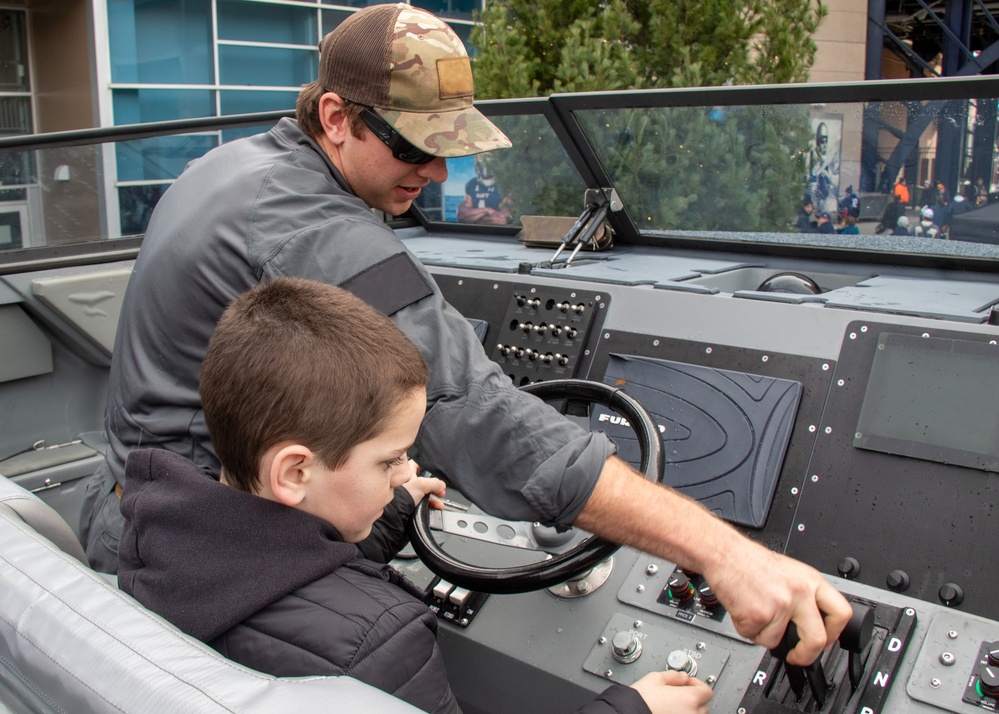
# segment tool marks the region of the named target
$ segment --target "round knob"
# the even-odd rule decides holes
[[[840,575],[847,579],[855,579],[859,576],[861,568],[859,561],[852,557],[844,557],[837,563],[837,569]]]
[[[641,656],[642,652],[642,646],[641,642],[632,632],[623,630],[616,633],[612,640],[612,655],[618,661],[625,664],[633,662]]]
[[[668,582],[668,586],[671,596],[683,601],[689,600],[694,594],[694,590],[687,576],[683,572],[678,572]]]
[[[982,671],[979,677],[979,688],[983,696],[995,698],[999,698],[999,671],[991,667],[985,667]]]
[[[890,572],[886,578],[886,584],[890,590],[901,593],[908,589],[910,583],[910,579],[907,573],[902,570],[897,569]]]
[[[999,666],[999,647],[991,647],[987,655],[989,665],[995,666]]]
[[[697,589],[700,596],[701,603],[706,606],[713,606],[719,602],[718,597],[707,583],[704,583]]]
[[[938,590],[938,597],[943,604],[949,607],[956,607],[962,603],[964,595],[963,590],[959,585],[952,583],[946,583]]]
[[[682,650],[673,650],[668,654],[666,662],[668,669],[675,671],[681,671],[686,673],[690,676],[695,676],[697,671],[697,666],[695,660],[686,652]]]

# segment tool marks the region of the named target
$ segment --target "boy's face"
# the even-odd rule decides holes
[[[316,465],[300,508],[334,525],[346,542],[359,542],[368,536],[372,525],[382,514],[386,506],[392,501],[394,488],[409,480],[413,474],[406,452],[414,442],[426,409],[426,390],[419,387],[401,400],[386,424],[384,430],[372,438],[356,445],[346,463],[338,469],[330,469],[321,464]]]

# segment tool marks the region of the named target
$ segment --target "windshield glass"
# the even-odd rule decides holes
[[[999,81],[989,76],[912,81],[640,91],[553,95],[546,99],[482,101],[475,104],[511,138],[513,148],[448,161],[448,180],[426,187],[410,215],[438,233],[458,232],[474,235],[490,231],[548,244],[559,239],[594,199],[613,198],[607,220],[614,245],[713,246],[739,251],[766,250],[836,250],[839,259],[902,255],[971,258],[979,265],[999,257],[999,181],[996,134]],[[118,142],[87,133],[51,146],[17,146],[15,138],[0,140],[0,252],[142,235],[158,199],[189,162],[222,143],[269,129],[277,116],[243,115],[157,130],[157,125],[128,126]]]

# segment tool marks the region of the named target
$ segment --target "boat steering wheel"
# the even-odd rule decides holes
[[[547,559],[539,562],[508,567],[489,567],[467,563],[445,552],[432,536],[431,511],[425,498],[417,507],[409,523],[409,535],[414,550],[432,572],[451,583],[477,592],[494,593],[521,593],[548,587],[573,579],[605,560],[617,550],[620,546],[592,534],[564,552],[550,553]],[[661,483],[663,479],[665,458],[658,428],[650,413],[635,399],[620,389],[598,382],[576,379],[564,379],[533,383],[520,388],[548,402],[565,399],[567,405],[571,402],[602,404],[625,417],[638,437],[641,454],[639,470],[650,480]],[[489,517],[494,522],[508,525],[511,530],[519,524]]]

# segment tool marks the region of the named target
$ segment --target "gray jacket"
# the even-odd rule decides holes
[[[280,275],[306,277],[345,287],[390,316],[424,353],[431,368],[428,411],[410,456],[496,516],[568,525],[587,502],[603,464],[615,448],[605,436],[587,432],[532,396],[519,391],[486,355],[467,320],[446,303],[429,273],[362,201],[353,195],[324,152],[288,118],[266,133],[222,145],[191,164],[164,195],[154,211],[124,299],[109,382],[106,422],[108,468],[93,479],[80,526],[96,568],[114,570],[93,552],[102,543],[113,550],[121,525],[112,487],[124,483],[124,461],[134,447],[162,447],[203,466],[218,467],[199,404],[198,375],[206,346],[221,312],[236,296],[263,280]]]

